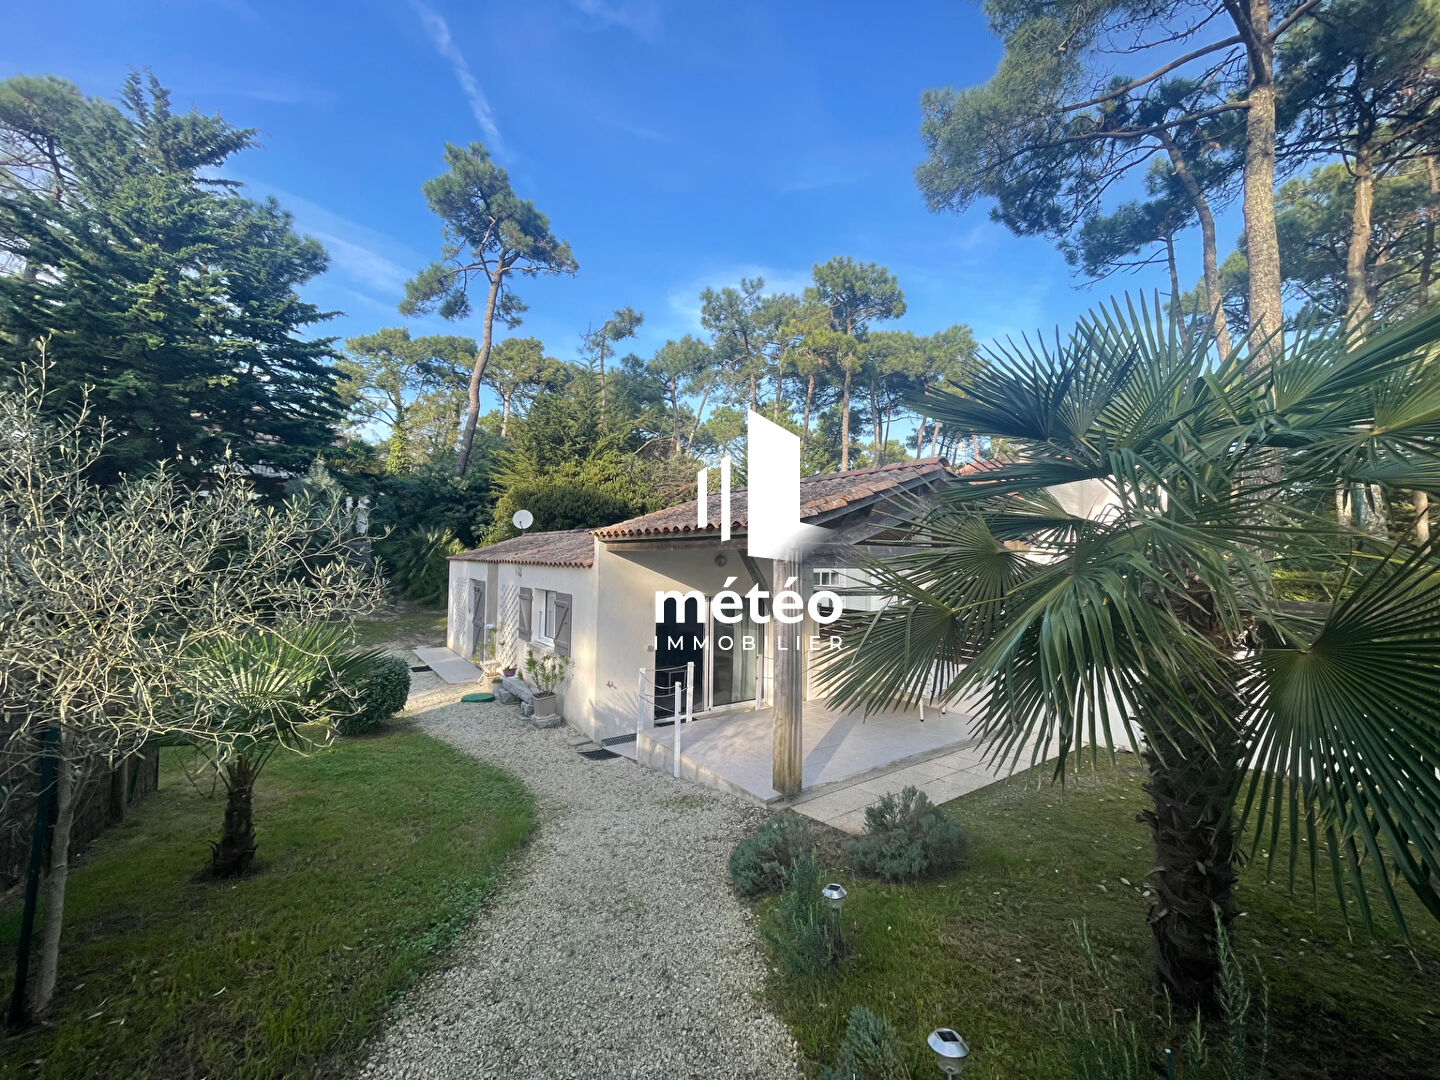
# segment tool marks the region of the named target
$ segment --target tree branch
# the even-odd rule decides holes
[[[1112,100],[1149,83],[1181,66],[1210,53],[1242,43],[1242,37],[1238,34],[1188,53],[1164,65],[1148,75],[1130,82],[1105,94],[1080,103],[1064,106],[1059,110],[1062,114],[1076,111]]]

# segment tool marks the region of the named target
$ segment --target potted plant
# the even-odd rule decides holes
[[[507,622],[495,627],[491,639],[495,648],[495,654],[502,666],[503,675],[507,678],[514,677],[517,673],[517,666],[512,662],[514,641],[514,634]]]
[[[532,650],[527,650],[525,665],[528,680],[534,688],[532,703],[536,722],[558,717],[559,713],[555,689],[565,677],[570,663],[569,658],[553,654],[537,654]]]
[[[495,636],[491,635],[479,648],[472,660],[480,666],[483,678],[489,681],[492,685],[499,682],[501,678],[501,666],[497,656],[498,650]]]

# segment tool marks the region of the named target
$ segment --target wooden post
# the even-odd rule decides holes
[[[783,795],[797,795],[802,788],[803,744],[804,654],[798,645],[803,646],[803,623],[785,624],[775,618],[775,597],[788,588],[805,598],[807,593],[803,558],[794,558],[774,560],[771,611],[775,642],[774,648],[772,786]]]
[[[111,772],[109,778],[109,797],[108,818],[111,823],[123,823],[127,819],[131,770],[131,757],[126,757],[119,762]]]

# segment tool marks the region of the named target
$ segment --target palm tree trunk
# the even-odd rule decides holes
[[[253,822],[253,790],[256,774],[252,758],[242,754],[226,764],[223,777],[227,792],[222,835],[219,843],[212,843],[212,856],[209,873],[213,878],[230,878],[242,876],[247,872],[253,860],[256,849]]]
[[[1147,917],[1156,944],[1156,978],[1182,1016],[1215,1009],[1220,976],[1220,932],[1227,931],[1237,912],[1233,894],[1236,877],[1236,840],[1233,809],[1244,771],[1245,752],[1237,723],[1245,708],[1236,690],[1241,672],[1227,663],[1216,678],[1183,677],[1187,698],[1203,723],[1204,733],[1194,731],[1192,718],[1177,715],[1168,700],[1157,697],[1143,704],[1141,720],[1147,743],[1140,755],[1150,775],[1144,787],[1154,805],[1137,816],[1151,828],[1155,860],[1147,881],[1155,894]],[[1190,586],[1190,604],[1175,613],[1224,657],[1232,647],[1214,610],[1214,598],[1200,586]]]
[[[1423,491],[1415,491],[1413,498],[1413,502],[1415,513],[1415,522],[1414,526],[1416,539],[1419,543],[1426,543],[1430,540],[1429,499],[1428,493]]]
[[[1165,724],[1166,740],[1150,745],[1140,754],[1150,776],[1144,787],[1154,804],[1137,817],[1150,828],[1154,847],[1154,867],[1146,880],[1155,893],[1147,917],[1156,945],[1156,979],[1182,1015],[1214,1009],[1220,974],[1219,929],[1228,930],[1238,911],[1234,900],[1236,839],[1232,812],[1240,756],[1231,718],[1218,719],[1213,747],[1229,761],[1222,761],[1205,744],[1174,724]]]

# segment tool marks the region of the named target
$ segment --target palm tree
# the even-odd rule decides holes
[[[1336,481],[1440,491],[1440,364],[1434,361],[1440,313],[1356,342],[1340,333],[1304,333],[1286,346],[1266,342],[1272,361],[1252,368],[1253,342],[1216,360],[1209,340],[1190,341],[1156,309],[1116,304],[1088,315],[1067,339],[993,348],[989,364],[914,404],[946,429],[1006,440],[1016,453],[925,506],[903,510],[898,552],[874,567],[892,602],[852,627],[827,668],[834,703],[873,710],[933,692],[952,701],[974,693],[982,737],[998,763],[1060,751],[1054,775],[1124,731],[1141,751],[1153,806],[1143,815],[1156,849],[1150,912],[1160,984],[1182,1008],[1211,1006],[1219,972],[1218,934],[1233,918],[1236,861],[1289,835],[1291,885],[1303,858],[1313,876],[1324,860],[1343,906],[1349,895],[1369,923],[1368,882],[1404,929],[1395,885],[1405,881],[1433,916],[1440,912],[1440,562],[1432,545],[1394,547],[1338,524],[1330,504]],[[1275,574],[1288,568],[1333,571],[1323,604],[1294,605],[1278,599]],[[1068,510],[1086,490],[1106,496],[1099,513]]]
[[[221,839],[213,844],[208,876],[220,879],[247,874],[256,852],[252,793],[261,771],[279,748],[301,752],[327,744],[336,721],[360,706],[352,690],[384,654],[383,650],[349,651],[349,631],[338,623],[303,626],[265,628],[240,637],[200,641],[190,647],[182,676],[182,690],[174,697],[178,708],[206,716],[204,725],[190,725],[187,741],[196,746],[227,792]]]

